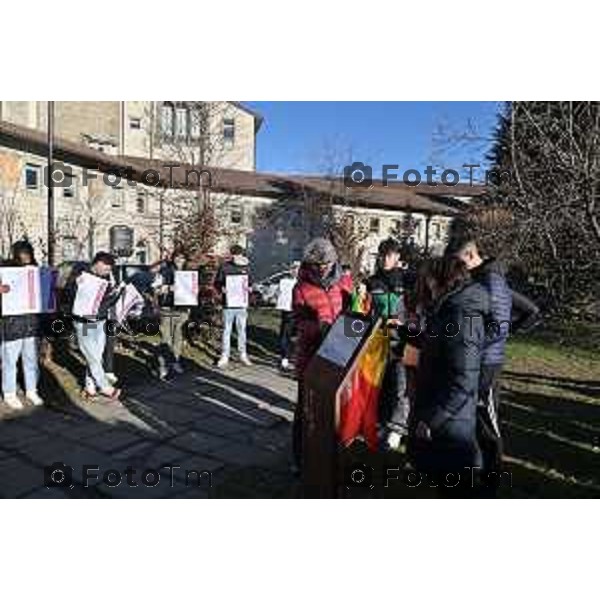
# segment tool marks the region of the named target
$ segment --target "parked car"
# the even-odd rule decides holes
[[[286,270],[275,273],[260,281],[256,282],[252,285],[252,291],[256,304],[275,306],[277,299],[277,295],[279,287],[279,282],[284,278],[289,278],[293,277],[291,270]]]

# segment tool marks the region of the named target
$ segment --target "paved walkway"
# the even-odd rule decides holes
[[[48,498],[81,497],[260,497],[289,496],[293,484],[289,472],[289,437],[296,383],[267,364],[245,367],[232,363],[227,371],[218,371],[212,367],[193,365],[185,374],[170,382],[159,382],[149,377],[130,388],[120,402],[76,400],[69,404],[51,408],[32,408],[16,413],[3,408],[0,412],[0,497]],[[44,467],[56,462],[64,463],[73,469],[71,486],[47,488],[44,483]],[[142,480],[143,472],[149,469],[160,473],[159,485],[145,485]],[[94,465],[88,485],[84,485],[83,465]],[[146,482],[152,484],[157,479],[153,471],[146,474]],[[107,474],[107,481],[103,477],[110,468],[119,472]],[[186,471],[197,471],[199,475],[190,473],[186,484]],[[127,484],[127,478],[138,487]],[[114,485],[120,476],[121,484]]]

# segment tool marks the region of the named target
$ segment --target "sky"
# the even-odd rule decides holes
[[[502,106],[502,102],[273,102],[245,101],[245,105],[261,114],[265,118],[257,137],[257,170],[278,173],[324,173],[341,170],[350,158],[372,165],[373,177],[380,177],[382,164],[398,164],[400,176],[407,169],[423,170],[429,165],[460,169],[464,163],[482,163],[489,146],[497,115]],[[459,141],[465,131],[471,132],[469,143]]]

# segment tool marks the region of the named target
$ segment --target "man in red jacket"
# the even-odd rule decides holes
[[[353,287],[351,275],[342,273],[336,250],[330,241],[324,238],[316,238],[309,243],[305,250],[302,264],[298,274],[298,281],[293,292],[293,304],[294,318],[298,332],[297,356],[296,363],[299,384],[298,389],[298,399],[295,410],[293,432],[293,449],[296,466],[300,467],[302,451],[303,393],[302,377],[309,360],[318,348],[326,332],[348,303]]]

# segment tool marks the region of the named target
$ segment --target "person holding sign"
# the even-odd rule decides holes
[[[26,272],[27,276],[23,290],[6,290],[18,295],[16,299],[22,307],[16,311],[12,310],[10,315],[6,315],[4,309],[2,320],[2,384],[4,401],[13,409],[22,409],[23,405],[17,395],[17,366],[20,357],[22,362],[25,386],[25,397],[34,405],[39,406],[44,404],[37,390],[39,373],[38,354],[38,342],[41,332],[39,292],[39,275],[36,268]],[[33,247],[28,241],[19,241],[12,246],[12,259],[7,266],[17,267],[36,266]],[[9,304],[6,299],[2,304]]]
[[[277,299],[276,308],[281,311],[280,333],[279,337],[281,357],[281,370],[286,371],[293,369],[290,363],[292,355],[292,338],[295,328],[292,309],[293,289],[296,285],[300,262],[294,262],[292,266],[289,277],[285,277],[280,280],[278,286]]]
[[[173,255],[171,261],[163,262],[154,283],[160,311],[160,328],[161,342],[158,349],[159,378],[163,380],[168,377],[170,370],[177,374],[182,374],[184,370],[180,360],[183,351],[184,339],[184,326],[189,316],[189,306],[197,306],[198,298],[198,276],[197,271],[185,271],[187,257],[180,251],[176,251]],[[181,274],[190,275],[181,279]]]
[[[247,311],[249,300],[249,277],[248,260],[244,255],[244,249],[239,245],[235,245],[230,248],[231,259],[220,266],[215,277],[214,287],[222,294],[223,304],[223,319],[224,325],[222,341],[222,354],[217,364],[218,368],[224,368],[229,364],[231,337],[234,322],[235,320],[238,341],[239,361],[248,366],[252,364],[248,357],[246,347],[246,335]]]
[[[115,400],[119,398],[121,390],[113,386],[107,377],[103,362],[103,356],[107,340],[106,329],[109,310],[115,305],[119,298],[124,285],[115,288],[111,284],[110,278],[115,262],[114,258],[110,253],[104,252],[97,252],[88,271],[82,272],[76,280],[76,290],[72,310],[74,323],[78,344],[87,366],[85,381],[84,395],[89,398],[95,397],[98,389],[102,396]]]
[[[298,398],[295,409],[293,428],[293,450],[296,467],[300,468],[302,451],[303,403],[303,393],[302,378],[309,360],[318,349],[328,330],[349,302],[353,287],[351,275],[342,274],[336,250],[330,241],[324,238],[316,238],[307,245],[298,275],[298,282],[293,291],[293,307],[295,323],[298,329],[298,342],[296,368],[299,383],[298,388]]]

